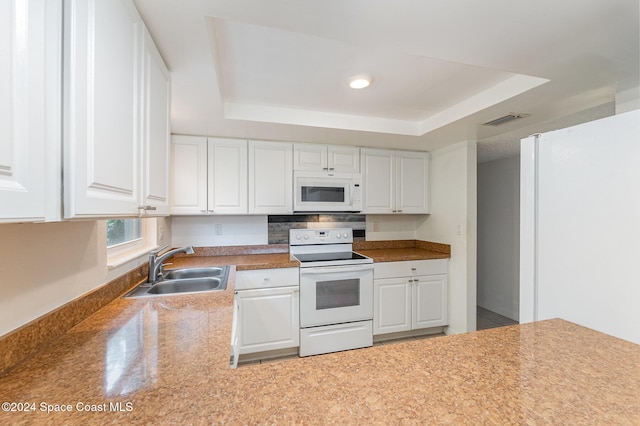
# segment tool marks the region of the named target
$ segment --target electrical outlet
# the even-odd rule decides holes
[[[218,223],[216,224],[215,225],[215,235],[217,235],[219,236],[223,234],[223,228],[222,224]]]

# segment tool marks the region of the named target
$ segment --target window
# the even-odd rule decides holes
[[[142,255],[146,255],[151,250],[157,247],[156,232],[156,218],[133,218],[131,219],[111,219],[106,221],[106,240],[108,263],[109,267],[117,266]]]
[[[141,238],[142,236],[141,227],[142,229],[141,219],[116,219],[107,221],[107,247],[112,247],[124,243],[128,243]]]

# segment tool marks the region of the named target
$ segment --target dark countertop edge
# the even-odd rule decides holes
[[[450,254],[442,253],[419,249],[415,249],[410,252],[405,249],[400,253],[393,253],[393,249],[374,249],[370,250],[358,250],[357,252],[374,260],[374,263],[422,260],[450,259]]]

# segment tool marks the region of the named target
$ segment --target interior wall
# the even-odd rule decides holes
[[[177,247],[191,245],[199,247],[216,246],[261,245],[268,244],[268,227],[266,215],[213,215],[209,216],[174,216],[170,218],[172,238],[171,242],[172,246]]]
[[[148,261],[146,254],[114,268],[107,267],[106,234],[106,223],[102,221],[4,224],[0,225],[0,298],[0,337],[40,317]],[[166,245],[170,239],[170,231],[164,218],[159,218],[158,225],[159,245]]]
[[[513,156],[501,159],[478,164],[478,210],[477,285],[477,305],[517,321],[519,317],[519,274],[520,172],[520,156]]]
[[[269,243],[269,225],[268,216],[262,215],[228,216],[224,215],[216,216],[175,216],[170,218],[172,238],[171,243],[174,247],[189,245],[198,246],[219,246],[260,245]],[[366,215],[365,222],[365,233],[367,241],[417,239],[417,229],[424,219],[425,215]],[[335,227],[348,226],[357,226],[353,229],[362,229],[361,223],[351,224],[347,222],[318,222],[317,226]],[[322,215],[340,217],[346,215]]]
[[[410,240],[417,239],[417,229],[424,219],[425,215],[406,215],[401,214],[397,215],[366,215],[366,241],[396,240]]]
[[[640,109],[640,86],[616,92],[615,99],[615,114],[619,114]]]
[[[449,320],[448,334],[455,334],[476,330],[476,258],[477,214],[477,142],[463,142],[452,146],[431,152],[430,186],[431,190],[431,214],[422,220],[416,232],[418,239],[451,244],[451,255],[448,280]]]

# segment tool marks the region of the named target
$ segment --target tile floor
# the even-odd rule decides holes
[[[505,326],[518,324],[518,322],[511,319],[488,310],[477,305],[477,330],[481,330]]]

